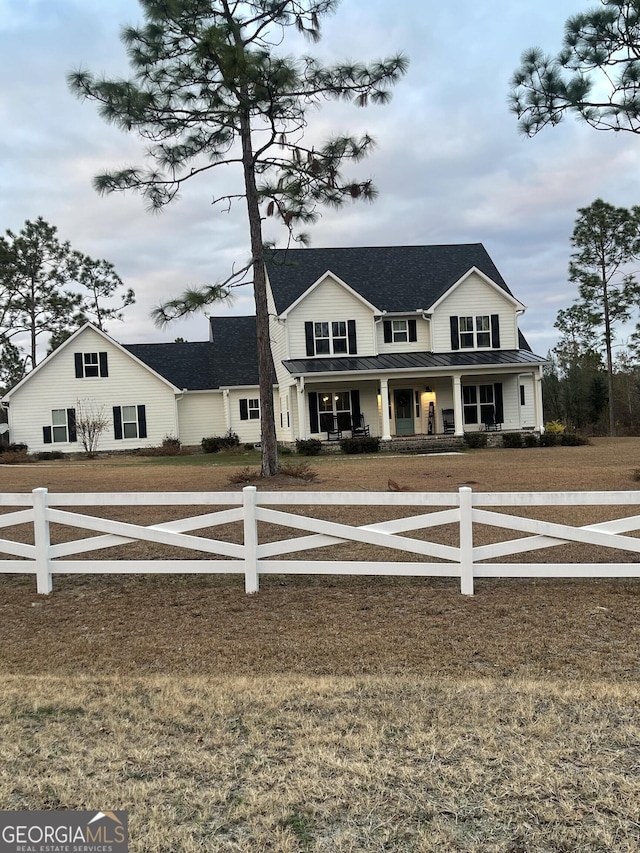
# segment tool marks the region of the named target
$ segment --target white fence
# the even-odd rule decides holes
[[[0,538],[0,553],[19,558],[0,560],[0,573],[35,573],[38,593],[51,593],[53,575],[65,573],[244,573],[246,593],[257,592],[261,574],[322,574],[459,577],[462,594],[473,595],[475,577],[640,577],[636,554],[640,553],[640,539],[623,535],[640,529],[640,515],[633,515],[579,527],[501,512],[499,508],[526,508],[547,506],[638,507],[640,492],[476,493],[465,487],[455,493],[261,492],[250,486],[241,492],[53,494],[42,488],[26,494],[0,494],[0,508],[22,508],[0,514],[0,529],[28,524],[33,526],[32,544]],[[629,563],[506,563],[485,561],[573,543],[631,552]],[[78,507],[175,506],[228,508],[147,526],[82,514]],[[416,555],[424,559],[412,562],[381,561],[277,559],[282,556],[352,541]],[[310,517],[289,509],[306,506],[401,507],[419,509],[418,514],[357,526]],[[99,560],[66,558],[136,541],[192,550],[211,557],[196,559]],[[474,527],[477,523],[528,535],[485,545],[474,545]],[[456,546],[399,535],[454,524],[458,530]],[[190,534],[194,532],[235,522],[243,522],[243,544]],[[258,522],[306,532],[304,536],[259,542]],[[93,536],[51,544],[50,524],[92,531]]]

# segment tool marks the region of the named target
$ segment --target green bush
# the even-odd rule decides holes
[[[66,455],[61,451],[43,451],[35,453],[35,456],[38,461],[53,460],[57,460],[64,459]]]
[[[502,437],[502,446],[509,449],[522,448],[523,444],[522,435],[518,431],[513,433],[505,433]]]
[[[348,454],[358,454],[375,453],[380,450],[380,440],[378,437],[364,436],[363,437],[349,438],[341,440],[340,445],[342,452]]]
[[[551,432],[546,432],[540,435],[539,442],[540,447],[551,447],[556,446],[560,444],[560,434]]]
[[[524,433],[524,446],[528,448],[537,447],[538,445],[538,438],[535,434],[531,433]]]
[[[218,436],[206,437],[201,440],[201,447],[204,453],[217,453],[222,450],[231,448],[238,447],[240,443],[238,435],[230,430],[224,436]]]
[[[322,447],[322,442],[317,439],[305,439],[301,440],[299,438],[296,442],[296,450],[300,455],[313,456],[320,454]]]
[[[560,443],[564,446],[581,446],[586,445],[590,442],[585,438],[575,433],[565,433],[561,435],[561,439]]]
[[[487,446],[487,434],[484,432],[469,432],[464,435],[465,444],[471,449],[483,448]]]

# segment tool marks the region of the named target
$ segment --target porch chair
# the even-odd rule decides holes
[[[443,409],[442,412],[443,426],[443,430],[445,434],[454,434],[455,432],[454,409]]]
[[[361,413],[360,416],[359,423],[353,422],[352,429],[352,437],[366,437],[370,436],[370,429],[369,425],[364,423],[364,414]]]
[[[343,436],[341,427],[339,426],[337,418],[334,417],[331,427],[327,431],[327,441],[337,441],[341,440]]]
[[[502,428],[502,423],[496,421],[495,416],[495,411],[493,407],[490,410],[484,413],[483,421],[484,431],[500,431]]]

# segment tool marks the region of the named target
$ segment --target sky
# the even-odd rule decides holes
[[[480,0],[439,3],[422,0],[343,0],[335,15],[324,20],[322,41],[314,46],[294,40],[282,50],[313,53],[327,61],[350,59],[371,61],[402,50],[411,62],[406,77],[395,87],[390,104],[365,108],[331,104],[310,114],[309,139],[319,139],[338,132],[371,132],[378,146],[358,171],[358,177],[373,177],[380,193],[374,205],[359,203],[325,212],[310,232],[313,247],[483,243],[515,296],[528,307],[520,323],[535,353],[545,355],[558,339],[553,325],[559,309],[570,307],[577,294],[567,275],[571,235],[579,209],[600,198],[619,207],[640,203],[640,139],[632,134],[599,133],[572,118],[529,139],[521,135],[507,104],[509,82],[524,49],[536,45],[553,54],[559,49],[566,17],[595,5],[584,0],[543,0],[502,4]],[[99,196],[90,184],[95,173],[145,161],[143,142],[104,123],[93,104],[77,100],[66,87],[66,73],[81,68],[114,77],[129,77],[127,58],[119,37],[120,27],[144,21],[137,0],[0,0],[0,231],[19,231],[26,221],[42,217],[79,251],[111,262],[127,287],[135,289],[137,303],[126,310],[125,323],[112,322],[106,330],[122,343],[207,339],[207,318],[199,314],[158,329],[149,318],[152,307],[190,287],[222,281],[249,257],[246,213],[240,202],[228,211],[211,200],[242,182],[240,173],[220,169],[188,183],[179,199],[156,215],[146,211],[143,200],[134,193]],[[210,313],[254,314],[251,287],[237,289],[232,306],[210,306]],[[284,246],[286,231],[270,223],[264,236]]]

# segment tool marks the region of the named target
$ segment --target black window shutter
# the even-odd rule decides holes
[[[459,341],[459,322],[457,316],[450,316],[451,345],[452,350],[457,350],[460,348]]]
[[[74,353],[75,370],[75,374],[76,378],[83,378],[84,374],[83,365],[83,353]]]
[[[385,320],[383,321],[384,343],[392,343],[392,326],[391,321]]]
[[[523,407],[525,404],[525,387],[524,385],[520,385],[520,403]]]
[[[100,377],[108,377],[108,367],[107,352],[99,352],[99,373]]]
[[[499,315],[495,314],[491,314],[491,344],[492,348],[500,348]]]
[[[43,426],[43,442],[46,444],[52,444],[52,426]]]
[[[77,442],[76,417],[76,412],[75,408],[69,408],[66,410],[67,414],[68,440],[70,442]]]
[[[360,398],[359,389],[355,389],[350,391],[351,401],[352,423],[354,427],[359,427],[361,419]]]
[[[349,354],[357,354],[356,324],[356,320],[348,320],[347,324],[348,336],[348,350]]]
[[[319,432],[318,405],[318,396],[316,392],[311,392],[308,394],[310,421],[310,432],[314,434]]]
[[[147,438],[147,433],[146,410],[145,405],[137,405],[138,429],[138,434],[139,438]]]
[[[248,400],[244,398],[239,400],[240,418],[242,420],[248,420],[249,417],[248,412]]]
[[[114,439],[118,440],[123,438],[122,415],[122,410],[120,406],[113,406]]]
[[[417,324],[415,319],[408,319],[408,336],[409,342],[417,342]]]
[[[502,383],[494,383],[494,388],[495,419],[496,423],[503,423],[504,419],[503,394],[503,388]]]
[[[315,350],[313,330],[313,322],[305,322],[305,330],[306,352],[307,356],[315,356]]]

